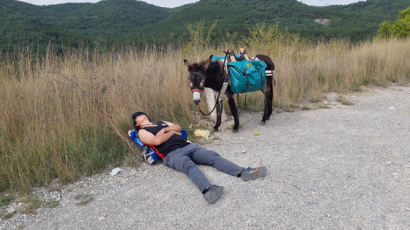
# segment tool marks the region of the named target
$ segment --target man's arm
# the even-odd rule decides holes
[[[164,129],[161,130],[155,135],[143,129],[138,132],[138,136],[143,143],[147,145],[153,145],[155,146],[160,145],[169,139],[175,134],[178,133],[174,130],[167,132],[166,133]]]
[[[163,122],[165,123],[169,126],[165,128],[165,132],[173,131],[180,132],[182,129],[180,125],[166,121]]]

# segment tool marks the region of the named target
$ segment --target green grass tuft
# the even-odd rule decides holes
[[[50,208],[54,208],[58,206],[59,206],[59,204],[60,202],[56,200],[49,200],[45,202],[44,205],[45,207]]]
[[[41,204],[41,200],[40,199],[37,195],[33,194],[30,194],[23,196],[21,201],[22,201],[23,204],[19,211],[22,214],[35,214],[37,213],[37,209],[40,208]]]
[[[94,200],[94,197],[92,195],[88,194],[78,194],[74,197],[78,202],[75,203],[76,205],[81,206],[85,205],[89,203]]]
[[[13,197],[9,194],[0,194],[0,207],[5,206],[10,204],[11,200],[13,200]]]
[[[330,109],[331,107],[329,105],[321,104],[319,106],[320,109]]]

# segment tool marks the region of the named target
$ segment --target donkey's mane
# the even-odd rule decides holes
[[[219,91],[222,87],[223,82],[223,78],[220,67],[218,63],[219,62],[211,62],[208,67],[205,73],[206,73],[205,83],[205,87],[211,88],[214,90]]]

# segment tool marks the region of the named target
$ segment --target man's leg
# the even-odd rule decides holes
[[[205,165],[209,165],[215,167],[215,168],[228,174],[234,176],[238,176],[245,168],[241,167],[226,159],[222,157],[217,153],[216,152],[205,149],[195,144],[190,144],[195,146],[195,147],[191,152],[191,158],[195,163]]]
[[[210,184],[208,180],[205,175],[201,172],[195,163],[191,160],[189,156],[188,156],[190,152],[191,146],[185,146],[169,153],[166,156],[163,163],[167,166],[177,170],[183,172],[189,176],[189,177],[202,193],[205,189],[209,188]]]

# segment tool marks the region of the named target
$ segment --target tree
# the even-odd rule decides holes
[[[410,34],[410,6],[404,10],[400,12],[399,11],[399,16],[397,20],[392,24],[391,25],[389,21],[384,21],[380,26],[377,35],[378,38],[382,38],[383,39],[392,37],[396,37],[401,38],[408,37]]]
[[[386,39],[391,37],[392,35],[392,25],[389,21],[386,21],[382,22],[377,32],[377,37],[382,39]]]
[[[393,26],[392,31],[395,36],[400,37],[406,37],[410,35],[410,5],[409,7],[399,13],[399,17],[395,24]]]

